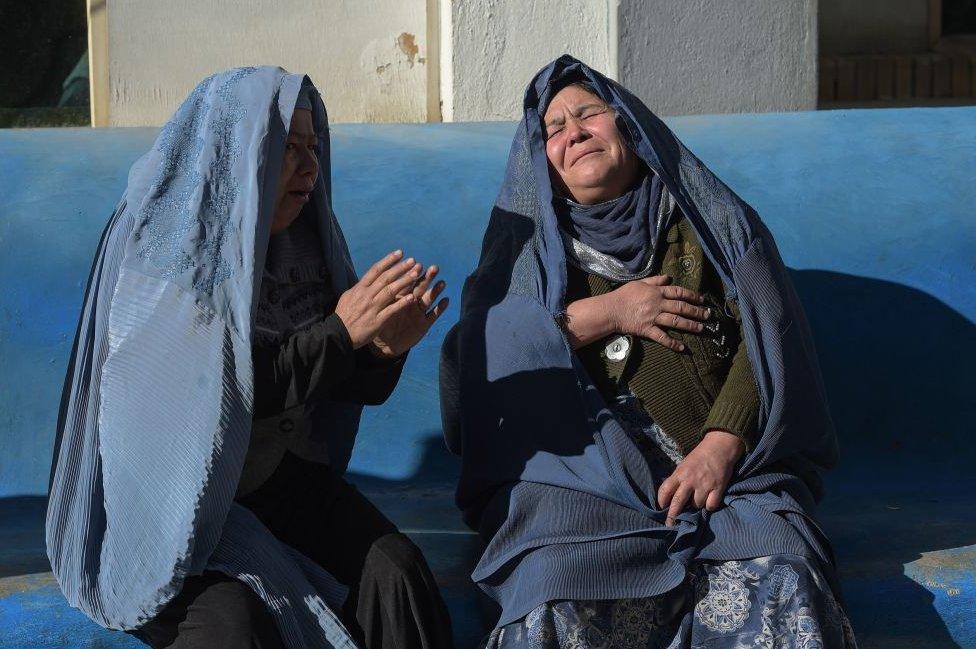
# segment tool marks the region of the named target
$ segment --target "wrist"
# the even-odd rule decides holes
[[[372,357],[376,358],[376,359],[389,362],[394,361],[402,357],[407,352],[398,353],[386,345],[380,344],[374,339],[365,345]]]
[[[746,445],[744,440],[739,436],[729,431],[718,429],[711,429],[702,437],[702,443],[706,443],[710,446],[714,447],[733,462],[738,461],[744,454],[746,450]]]
[[[610,335],[616,333],[622,333],[618,318],[618,312],[617,297],[614,290],[610,292],[593,298],[596,302],[596,306],[599,310],[601,317],[602,330],[604,335]]]

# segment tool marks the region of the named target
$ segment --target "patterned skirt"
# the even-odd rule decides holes
[[[850,623],[819,570],[806,559],[792,555],[774,555],[744,561],[702,562],[693,565],[683,585],[662,595],[646,598],[586,601],[552,601],[539,606],[522,619],[494,630],[487,640],[486,649],[778,649],[856,649],[856,643]]]

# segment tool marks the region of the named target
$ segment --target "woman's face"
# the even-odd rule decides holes
[[[277,188],[275,208],[271,229],[272,234],[283,231],[297,218],[305,204],[309,201],[318,176],[319,165],[316,150],[319,141],[314,130],[311,111],[306,109],[295,109],[292,118]]]
[[[638,169],[637,157],[626,144],[616,126],[615,113],[602,99],[578,86],[570,85],[559,91],[551,100],[543,117],[546,134],[546,151],[549,162],[551,179],[555,186],[579,204],[592,204],[616,198],[630,189],[636,180]]]

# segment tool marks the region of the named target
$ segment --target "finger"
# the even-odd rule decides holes
[[[710,309],[702,307],[695,306],[684,301],[667,299],[662,301],[660,305],[661,312],[666,312],[679,315],[697,320],[706,320],[710,317],[711,313]]]
[[[389,268],[381,273],[370,285],[374,295],[387,288],[392,284],[402,278],[419,264],[411,257]]]
[[[706,489],[698,488],[694,490],[693,498],[692,498],[695,508],[700,509],[705,507],[706,501],[708,496],[710,492]]]
[[[672,500],[668,509],[667,520],[670,521],[667,525],[673,525],[677,516],[684,510],[689,498],[691,491],[689,487],[682,485],[676,492]]]
[[[394,299],[399,299],[407,295],[413,296],[412,288],[420,275],[422,267],[418,262],[398,279],[387,285],[387,289],[390,296]]]
[[[659,488],[657,497],[658,503],[658,507],[661,509],[667,508],[673,495],[680,483],[672,476],[663,481]]]
[[[435,266],[430,266],[424,274],[421,280],[416,285],[413,291],[415,298],[421,299],[421,302],[425,302],[421,298],[425,295],[431,283],[437,274],[439,269]],[[425,308],[429,306],[431,302],[428,301],[424,304]]]
[[[666,298],[676,300],[681,300],[698,304],[704,304],[704,297],[689,289],[675,285],[669,285],[662,288],[662,295]]]
[[[435,308],[428,312],[427,315],[428,320],[432,323],[444,312],[449,304],[449,299],[445,297],[435,306]]]
[[[410,259],[400,264],[382,274],[371,286],[374,291],[372,298],[379,299],[380,305],[385,306],[392,301],[402,297],[407,294],[412,294],[410,290],[419,275],[419,269],[420,265]]]
[[[655,319],[654,323],[661,326],[695,333],[699,333],[704,329],[704,325],[700,322],[687,319],[676,314],[668,313],[660,313]]]
[[[648,338],[675,352],[683,352],[685,348],[684,344],[666,334],[663,330],[656,326],[653,326],[648,333]]]
[[[638,280],[643,283],[652,286],[663,286],[669,284],[671,281],[671,277],[667,275],[657,275]]]
[[[397,299],[389,305],[384,308],[377,314],[376,319],[380,326],[394,316],[408,308],[415,303],[415,299],[412,293],[409,293]]]
[[[430,305],[434,304],[437,298],[447,285],[444,281],[439,281],[422,296],[422,303],[425,309],[429,309]]]
[[[390,268],[402,257],[403,251],[398,249],[391,252],[371,266],[363,276],[360,281],[365,285],[369,285],[374,281],[384,272]]]
[[[715,489],[710,492],[706,501],[705,507],[708,511],[713,512],[721,508],[723,504],[723,494],[721,490]]]

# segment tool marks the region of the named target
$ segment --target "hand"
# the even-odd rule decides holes
[[[372,266],[357,283],[344,292],[339,298],[335,311],[345,326],[355,349],[361,348],[372,340],[383,325],[395,315],[409,308],[415,298],[409,290],[420,274],[420,266],[411,258],[399,263],[403,251],[392,252]]]
[[[659,275],[629,282],[606,295],[611,302],[607,310],[613,331],[634,335],[652,340],[675,351],[683,351],[685,346],[665,333],[664,328],[676,329],[699,334],[703,329],[702,321],[707,320],[711,314],[710,310],[701,306],[704,302],[703,297],[688,289],[670,284],[669,276]]]
[[[708,432],[697,446],[688,454],[671,475],[660,486],[657,499],[659,508],[668,510],[666,525],[673,526],[676,516],[692,503],[695,508],[715,511],[721,507],[722,501],[736,463],[745,451],[745,445],[741,438],[727,431],[715,429]]]
[[[373,340],[370,350],[379,357],[388,359],[400,356],[412,347],[424,337],[432,325],[448,306],[448,298],[443,298],[432,308],[438,296],[446,286],[442,280],[430,286],[439,271],[438,266],[430,266],[422,278],[413,289],[411,305],[393,314],[380,328]]]

